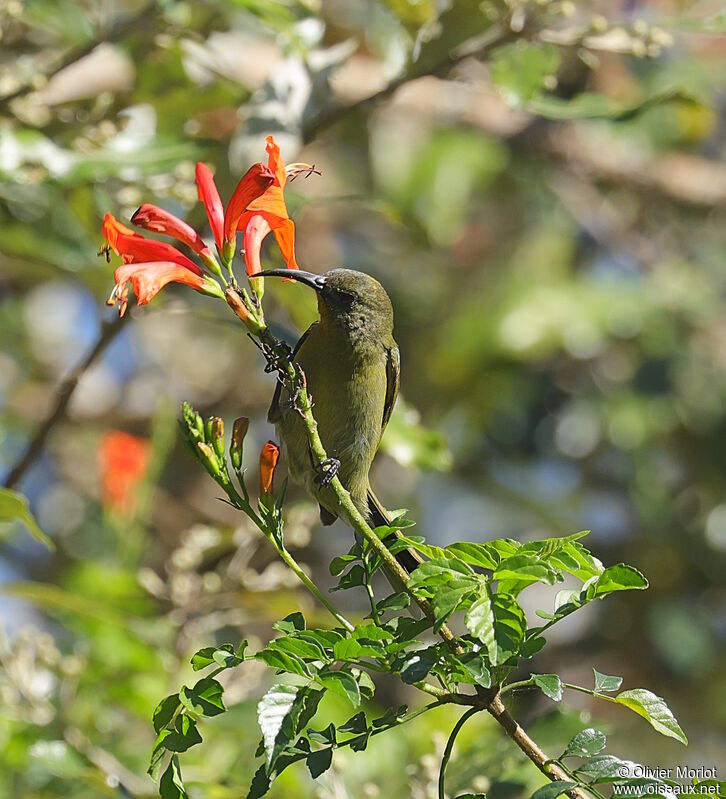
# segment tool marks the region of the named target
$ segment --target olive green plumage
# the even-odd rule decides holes
[[[400,371],[399,351],[393,336],[393,309],[389,297],[379,282],[366,274],[346,269],[335,269],[321,276],[300,272],[287,272],[286,276],[305,283],[317,291],[320,318],[303,334],[294,351],[294,361],[300,364],[306,376],[321,439],[328,456],[340,462],[339,477],[358,509],[374,527],[388,522],[385,512],[370,488],[369,471],[397,397]],[[289,394],[278,384],[268,415],[269,421],[275,424],[292,480],[303,484],[320,505],[323,524],[331,524],[341,512],[332,488],[321,485],[320,474],[314,469],[303,421],[292,406]],[[409,570],[417,564],[409,553],[403,552],[400,559]],[[276,270],[265,274],[284,275],[286,270]]]

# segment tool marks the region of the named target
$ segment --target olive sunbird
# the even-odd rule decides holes
[[[277,385],[267,418],[275,424],[290,475],[295,482],[301,483],[319,504],[322,524],[331,525],[342,514],[335,494],[328,484],[336,473],[359,511],[373,527],[390,524],[391,520],[371,489],[369,471],[398,394],[400,373],[399,349],[393,337],[393,309],[390,299],[381,284],[369,275],[349,269],[334,269],[322,275],[298,270],[266,270],[257,276],[284,277],[302,283],[316,291],[320,318],[302,335],[293,351],[293,359],[304,370],[321,439],[329,458],[324,472],[314,464],[303,422],[293,405],[291,397],[281,383]],[[413,551],[404,550],[395,555],[400,564],[410,573],[421,561]]]

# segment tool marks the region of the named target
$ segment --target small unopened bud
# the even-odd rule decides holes
[[[264,295],[264,286],[265,282],[263,277],[259,276],[249,276],[249,282],[252,289],[257,296],[261,300]]]
[[[211,422],[211,443],[217,456],[221,459],[224,458],[225,451],[224,430],[224,425],[223,420],[219,417],[212,417]]]
[[[235,240],[234,239],[227,241],[223,242],[222,253],[221,253],[223,262],[228,269],[232,263],[235,254],[236,244]]]
[[[275,469],[278,461],[280,451],[278,445],[269,440],[263,447],[260,456],[260,494],[261,500],[271,496]]]
[[[243,443],[249,428],[249,419],[246,417],[239,417],[234,421],[230,446],[230,456],[233,467],[237,472],[241,469],[243,453]]]
[[[258,318],[251,313],[242,296],[235,289],[228,287],[225,291],[225,298],[227,303],[237,316],[247,327],[253,334],[259,334],[264,328],[264,324],[261,324]]]
[[[187,401],[182,404],[182,416],[186,430],[193,439],[199,439],[204,440],[205,434],[202,418]]]
[[[212,477],[216,478],[221,476],[221,471],[217,457],[215,453],[209,445],[203,442],[198,442],[196,446],[197,452],[199,459]]]

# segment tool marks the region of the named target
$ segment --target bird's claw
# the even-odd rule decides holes
[[[315,482],[320,484],[323,487],[327,487],[338,473],[341,467],[341,461],[335,458],[326,458],[314,467],[316,472]]]

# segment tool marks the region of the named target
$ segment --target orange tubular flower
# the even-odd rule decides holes
[[[261,271],[260,262],[260,249],[262,240],[272,229],[288,269],[298,269],[294,251],[294,223],[289,217],[284,198],[283,190],[287,180],[287,171],[278,146],[271,135],[267,139],[268,166],[275,176],[275,180],[261,196],[249,203],[238,222],[238,229],[245,232],[244,238],[245,260],[248,275],[254,275]],[[266,223],[267,228],[263,233],[264,227],[260,219]]]
[[[218,297],[225,298],[218,283],[205,275],[200,275],[172,261],[152,261],[154,262],[128,263],[117,268],[114,273],[115,286],[107,302],[108,306],[120,303],[119,313],[123,317],[128,301],[128,293],[127,284],[130,280],[137,299],[137,305],[148,304],[164,286],[171,282],[175,282],[190,286],[199,292]]]
[[[131,218],[132,223],[146,230],[168,235],[187,245],[198,254],[205,258],[211,256],[211,252],[204,242],[199,233],[184,221],[167,211],[152,204],[145,203],[138,208]]]
[[[98,456],[103,504],[116,511],[126,513],[133,513],[136,500],[133,493],[146,474],[151,453],[149,441],[119,431],[110,431],[103,436],[99,445]]]
[[[170,261],[198,275],[204,275],[204,270],[181,252],[170,244],[149,239],[127,228],[116,220],[111,213],[107,213],[104,218],[103,232],[109,244],[117,254],[121,256],[126,263],[135,263],[157,261]]]
[[[260,456],[260,497],[266,497],[271,495],[275,469],[279,458],[280,450],[278,446],[272,441],[268,441],[263,447]]]
[[[196,181],[198,189],[198,198],[203,203],[218,250],[222,252],[224,223],[224,210],[214,178],[209,168],[203,162],[198,162],[196,166]]]
[[[231,197],[224,216],[224,239],[226,243],[234,240],[240,219],[247,208],[270,188],[276,179],[275,173],[267,166],[258,162],[252,166],[242,178]]]

